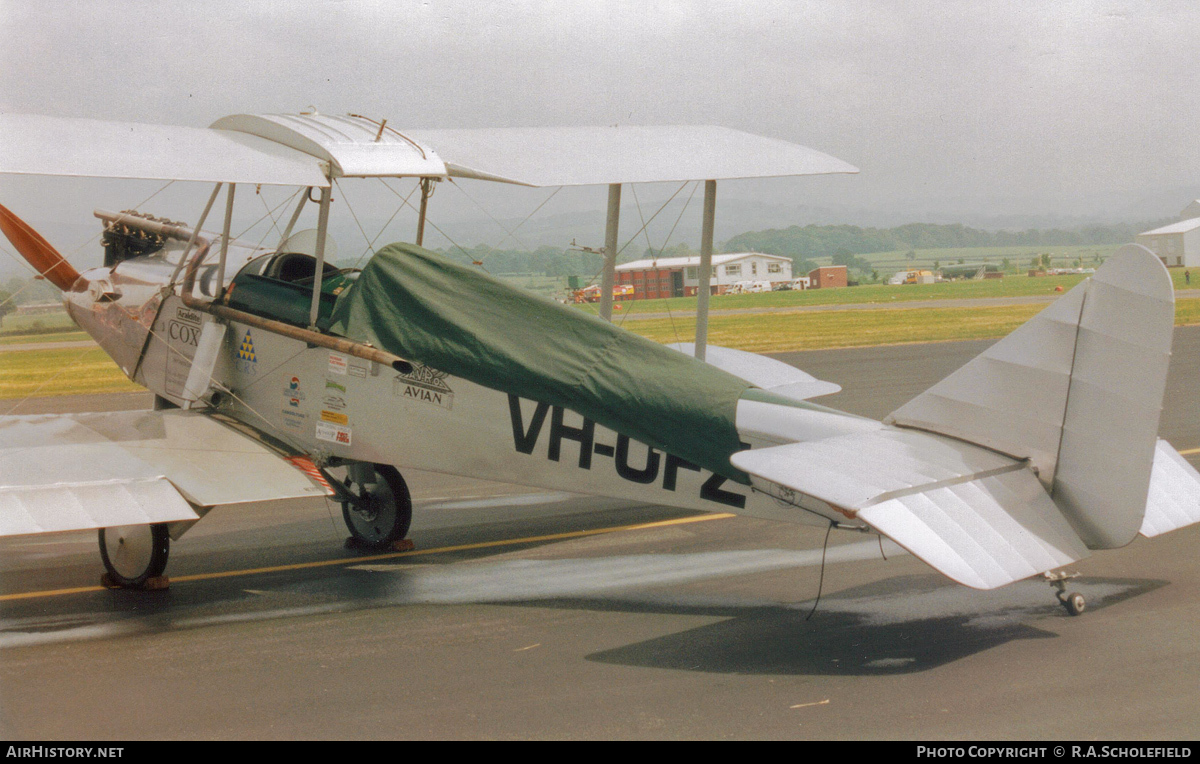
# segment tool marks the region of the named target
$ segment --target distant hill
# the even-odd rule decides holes
[[[913,223],[885,229],[843,225],[811,225],[747,232],[733,237],[724,243],[725,251],[755,251],[770,254],[790,256],[796,260],[829,257],[839,254],[862,254],[886,251],[953,248],[1034,246],[1068,246],[1122,244],[1133,241],[1138,233],[1171,222],[1169,218],[1164,220],[1104,225],[1090,225],[1072,229],[988,230],[968,227],[958,224],[944,225]]]

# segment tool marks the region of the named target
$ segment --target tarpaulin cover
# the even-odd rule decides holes
[[[736,404],[741,393],[752,386],[735,376],[574,309],[505,284],[477,269],[458,265],[443,256],[409,244],[392,244],[380,250],[367,264],[354,286],[343,294],[333,314],[331,331],[493,389],[575,411],[606,427],[727,477],[748,483],[745,474],[730,465],[729,456],[741,448],[735,426]]]

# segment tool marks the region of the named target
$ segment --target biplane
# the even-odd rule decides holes
[[[715,127],[635,127],[399,131],[384,120],[311,114],[234,115],[199,128],[0,114],[0,173],[201,181],[215,185],[194,226],[162,220],[140,211],[94,213],[105,223],[103,266],[79,272],[13,212],[0,207],[0,228],[36,271],[61,289],[67,310],[132,380],[154,392],[154,411],[0,417],[0,535],[97,529],[107,582],[138,588],[163,579],[171,544],[214,507],[322,495],[339,502],[352,539],[368,549],[388,548],[407,536],[413,505],[401,470],[419,469],[699,510],[718,511],[881,534],[958,583],[985,590],[1044,573],[1072,615],[1085,607],[1055,571],[1091,554],[1200,521],[1200,474],[1157,434],[1172,338],[1174,295],[1165,267],[1149,250],[1131,244],[1035,318],[881,422],[843,413],[811,402],[840,388],[768,357],[708,345],[706,335],[716,191],[718,180],[857,172],[845,162],[796,144]],[[607,185],[608,211],[599,317],[530,294],[421,247],[431,188],[448,177],[533,186]],[[621,186],[638,182],[705,181],[696,342],[664,347],[610,323]],[[421,192],[415,243],[383,246],[359,270],[338,267],[327,259],[332,188],[342,178],[408,178]],[[295,186],[303,192],[274,246],[238,241],[229,231],[238,184]],[[225,215],[220,233],[203,228],[224,188]],[[294,231],[309,203],[316,206],[316,231]]]

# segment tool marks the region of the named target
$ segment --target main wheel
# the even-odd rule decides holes
[[[150,525],[137,525],[99,529],[99,545],[102,560],[109,578],[115,584],[125,588],[139,588],[149,580],[162,575],[165,570],[169,554],[170,540],[166,523]]]
[[[348,466],[343,483],[351,492],[366,501],[357,503],[342,502],[343,517],[355,543],[361,547],[374,550],[384,549],[407,535],[412,520],[412,505],[409,490],[399,471],[389,465],[362,463]]]

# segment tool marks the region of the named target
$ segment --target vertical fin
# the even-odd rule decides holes
[[[1174,299],[1171,281],[1161,261],[1143,246],[1127,244],[1094,275],[1003,340],[888,417],[888,423],[942,433],[1030,461],[1060,510],[1091,549],[1124,546],[1136,535],[1144,514],[1173,331]]]

